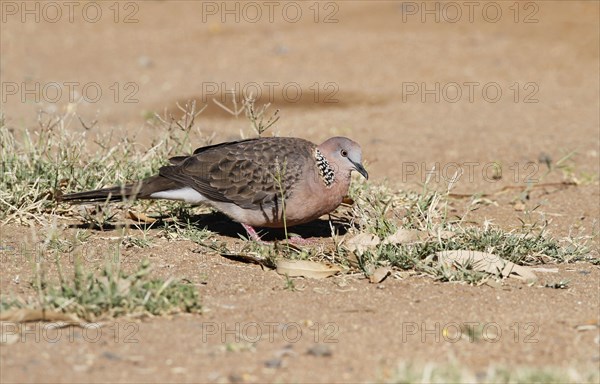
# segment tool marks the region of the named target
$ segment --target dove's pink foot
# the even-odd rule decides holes
[[[262,240],[260,236],[252,226],[245,224],[241,223],[247,233],[249,239],[253,241],[258,242],[264,244],[268,244],[268,242]],[[312,240],[302,238],[301,236],[293,236],[288,239],[289,243],[298,246],[302,246],[313,245],[317,243]]]
[[[240,224],[243,226],[247,233],[249,238],[250,239],[254,241],[264,243],[264,242],[253,227],[249,225],[242,223]]]

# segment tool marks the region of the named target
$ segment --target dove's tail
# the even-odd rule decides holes
[[[157,175],[140,181],[129,184],[95,190],[62,195],[57,193],[56,198],[57,202],[81,203],[98,202],[113,202],[131,199],[152,199],[152,194],[173,188],[178,184],[161,176]]]
[[[78,203],[97,202],[109,202],[120,201],[134,197],[136,197],[136,193],[133,192],[139,184],[129,184],[123,186],[106,188],[95,190],[56,196],[56,200],[60,202]]]

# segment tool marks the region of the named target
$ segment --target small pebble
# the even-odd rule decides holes
[[[282,359],[278,358],[274,358],[274,359],[267,360],[264,365],[268,368],[280,368],[282,365]]]
[[[318,344],[308,349],[307,354],[319,357],[328,357],[332,355],[332,352],[330,347],[326,345],[320,344]]]
[[[106,351],[102,353],[101,356],[109,360],[122,360],[122,358],[118,355],[110,351]]]
[[[153,66],[153,62],[149,57],[145,56],[140,56],[137,61],[139,66],[143,67],[144,68],[148,68]]]

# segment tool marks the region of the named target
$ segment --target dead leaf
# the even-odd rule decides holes
[[[426,239],[429,236],[426,232],[415,230],[400,228],[393,234],[385,238],[382,243],[385,244],[401,244],[414,242]]]
[[[82,321],[74,314],[65,313],[49,310],[19,308],[21,309],[15,309],[4,311],[0,314],[0,321],[6,321],[20,323],[37,321],[60,322],[66,322],[79,323]]]
[[[299,276],[318,279],[332,276],[341,271],[339,267],[328,263],[324,263],[302,260],[281,260],[276,263],[276,269],[277,273],[291,277],[299,277]]]
[[[582,331],[595,330],[599,328],[600,324],[600,322],[596,319],[589,319],[583,323],[576,326],[575,325],[575,329],[578,331]]]
[[[499,275],[503,277],[514,277],[528,281],[537,280],[536,275],[527,267],[517,265],[509,261],[505,260],[494,254],[476,251],[462,250],[456,250],[454,251],[447,251],[437,252],[436,255],[440,263],[452,264],[456,264],[464,266],[471,266],[474,270],[487,272],[494,275]]]
[[[376,284],[381,282],[384,280],[391,274],[392,270],[390,267],[379,267],[370,275],[369,280],[370,278],[370,283]]]
[[[345,246],[349,251],[354,252],[357,256],[361,256],[366,250],[376,247],[380,243],[380,239],[375,235],[367,233],[361,233],[347,240]]]
[[[257,264],[263,266],[265,265],[265,260],[261,258],[252,255],[246,254],[219,253],[221,256],[230,260],[250,264]]]
[[[147,224],[154,223],[158,220],[143,213],[139,213],[131,210],[128,210],[128,214],[131,219],[140,222],[149,223]]]
[[[582,331],[594,330],[598,329],[598,325],[589,324],[586,324],[582,325],[577,325],[575,328],[576,330],[581,332]]]

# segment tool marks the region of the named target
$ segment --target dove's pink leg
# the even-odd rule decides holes
[[[252,226],[242,223],[241,223],[248,235],[249,239],[264,244],[268,244],[268,242],[262,240],[256,231]],[[299,246],[313,245],[317,242],[307,239],[305,239],[299,236],[293,236],[288,239],[289,243]]]
[[[252,226],[242,223],[240,224],[243,226],[247,233],[250,239],[257,242],[263,242],[260,237],[256,231]]]

